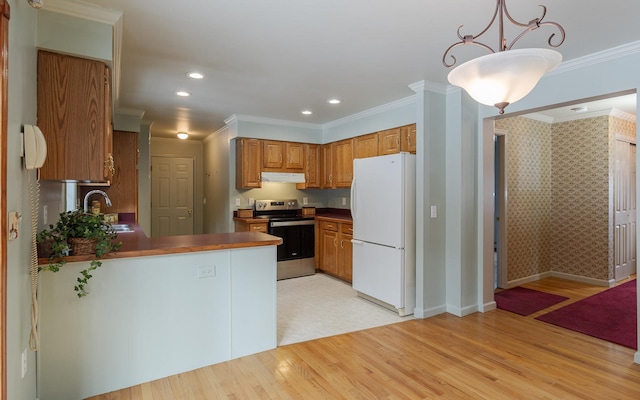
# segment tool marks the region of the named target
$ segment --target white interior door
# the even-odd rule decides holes
[[[614,267],[616,281],[624,279],[636,272],[636,165],[635,161],[636,155],[636,144],[621,140],[616,140],[615,153],[614,206]]]
[[[189,158],[157,157],[152,157],[151,185],[152,195],[152,218],[151,229],[153,237],[160,236],[187,235],[193,234],[193,159]]]

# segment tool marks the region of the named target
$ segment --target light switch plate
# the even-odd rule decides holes
[[[431,214],[431,218],[437,218],[437,206],[433,205],[432,205],[430,210]]]

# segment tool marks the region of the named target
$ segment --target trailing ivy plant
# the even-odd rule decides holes
[[[89,268],[82,270],[77,280],[77,284],[74,288],[79,298],[88,295],[85,286],[92,277],[91,273],[103,264],[99,259],[105,254],[112,251],[116,251],[121,247],[122,242],[114,242],[118,235],[109,223],[105,221],[103,214],[97,214],[86,213],[81,209],[61,213],[58,222],[54,225],[50,224],[48,228],[37,234],[37,242],[46,247],[50,247],[49,264],[39,268],[39,271],[46,271],[57,272],[65,264],[71,250],[68,239],[75,238],[93,239],[97,240],[95,250]]]

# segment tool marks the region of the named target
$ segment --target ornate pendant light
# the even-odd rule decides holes
[[[511,50],[512,46],[521,38],[528,33],[542,26],[552,26],[558,29],[561,35],[558,43],[552,43],[555,33],[551,34],[548,40],[549,47],[557,48],[564,42],[565,36],[564,29],[556,22],[543,22],[546,12],[546,7],[541,5],[543,12],[541,17],[532,20],[525,24],[514,20],[510,15],[506,7],[505,0],[496,0],[496,7],[492,18],[488,25],[478,34],[461,36],[460,31],[462,24],[458,29],[457,34],[461,41],[452,44],[445,52],[442,61],[447,68],[453,67],[457,61],[456,57],[448,53],[457,46],[474,44],[489,50],[491,54],[473,59],[453,69],[448,76],[449,82],[466,90],[472,98],[482,104],[496,106],[502,115],[506,106],[526,96],[535,86],[544,74],[554,69],[562,60],[561,54],[555,50],[536,48],[516,50]],[[487,45],[476,40],[490,29],[496,20],[498,16],[499,46],[497,51]],[[504,16],[515,26],[526,28],[509,44],[504,35]],[[448,55],[453,62],[447,62]]]

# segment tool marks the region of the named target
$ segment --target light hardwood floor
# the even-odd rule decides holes
[[[605,288],[551,278],[522,286],[570,297],[571,301],[525,317],[501,310],[474,314],[461,318],[446,314],[422,320],[413,320],[357,332],[279,347],[274,350],[230,361],[92,398],[92,400],[227,399],[532,399],[640,399],[640,365],[633,363],[634,350],[541,322],[534,317],[601,291]]]

